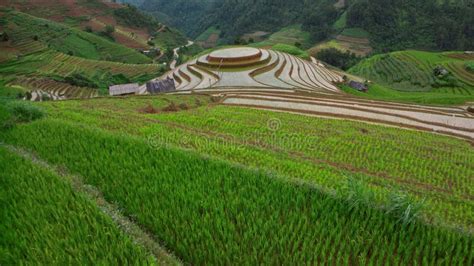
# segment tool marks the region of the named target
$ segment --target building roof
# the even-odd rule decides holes
[[[114,85],[109,87],[109,94],[112,96],[128,94],[137,93],[139,89],[139,84],[137,83],[129,83],[131,84],[126,84]]]
[[[174,80],[170,78],[168,78],[164,80],[158,80],[147,82],[146,87],[147,87],[147,91],[151,94],[166,92],[174,91],[176,90]]]
[[[355,89],[360,91],[364,91],[368,90],[367,86],[364,84],[359,82],[353,81],[352,80],[349,82],[349,86]]]

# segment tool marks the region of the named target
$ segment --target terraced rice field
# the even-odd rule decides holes
[[[159,65],[149,64],[142,64],[138,65],[134,64],[119,63],[84,59],[79,57],[71,56],[61,53],[47,52],[49,53],[38,54],[36,58],[35,54],[31,58],[32,61],[38,61],[37,67],[38,65],[37,71],[44,74],[54,73],[62,76],[66,76],[75,72],[80,72],[89,75],[95,75],[93,74],[108,72],[114,74],[122,74],[133,79],[141,75],[151,73],[158,73],[160,69]]]
[[[367,123],[365,119],[349,118],[354,121],[333,120],[320,118],[329,116],[349,119],[337,114],[317,114],[305,111],[282,109],[278,113],[272,108],[245,108],[228,104],[212,107],[207,96],[183,95],[169,95],[165,97],[146,97],[122,99],[97,99],[91,102],[77,101],[58,102],[49,107],[51,119],[63,119],[72,122],[148,138],[151,144],[176,146],[214,156],[251,167],[262,168],[280,175],[313,181],[328,188],[339,190],[343,188],[347,179],[353,177],[366,181],[376,191],[379,199],[391,189],[405,190],[422,202],[425,198],[425,209],[430,221],[441,221],[469,226],[474,216],[470,209],[472,162],[471,144],[466,141],[424,132],[400,129],[398,125],[382,127],[375,122]],[[149,105],[159,109],[173,101],[177,106],[186,105],[186,111],[142,116],[141,109]],[[285,98],[287,102],[305,103],[317,106],[314,95],[308,95],[273,92],[273,98]],[[418,106],[418,111],[427,113],[467,115],[462,108],[429,108]],[[332,99],[332,95],[320,96],[318,100],[328,105],[334,102],[340,104],[333,107],[336,111],[344,107],[343,103],[351,102],[346,98]],[[267,99],[262,97],[262,92],[246,92],[247,96],[228,96],[227,99]],[[372,106],[373,102],[365,100],[359,107],[347,105],[348,111],[355,111]],[[414,106],[399,104],[392,104],[394,110],[403,111]],[[276,129],[270,131],[268,123],[273,120],[278,121]]]
[[[348,51],[362,57],[368,56],[373,50],[370,44],[370,40],[368,38],[368,33],[366,32],[355,29],[345,29],[342,33],[338,35],[333,39],[317,44],[308,50],[311,55],[315,55],[323,49],[334,48],[344,52]],[[344,25],[340,27],[345,28],[345,20]]]
[[[267,109],[330,117],[350,119],[392,125],[457,136],[463,138],[474,140],[474,115],[461,108],[446,108],[415,105],[401,104],[386,102],[367,101],[356,98],[352,98],[345,95],[326,95],[328,94],[301,96],[282,93],[266,93],[245,91],[247,92],[226,92],[224,102],[225,104],[246,106]]]
[[[19,85],[27,90],[31,91],[32,96],[30,100],[33,101],[37,101],[41,100],[45,93],[50,99],[56,100],[71,99],[81,98],[85,99],[97,97],[98,95],[98,88],[91,88],[74,86],[66,83],[54,81],[54,80],[42,78],[22,78],[14,81],[11,85]]]
[[[260,56],[249,60],[243,59],[233,52],[241,48],[229,48],[231,49],[220,50],[229,54],[231,58],[229,62],[222,61],[209,62],[209,54],[203,56],[180,66],[163,77],[169,77],[174,79],[178,91],[187,91],[207,89],[230,88],[234,87],[239,88],[252,87],[280,89],[298,89],[310,91],[327,91],[336,92],[340,90],[333,84],[342,81],[342,77],[322,66],[284,53],[270,50],[251,48],[243,48],[255,53],[260,52]],[[210,54],[219,53],[219,50]]]
[[[0,134],[0,140],[32,152],[50,164],[60,166],[83,178],[84,182],[99,189],[107,199],[115,203],[185,264],[321,264],[350,265],[383,264],[469,265],[473,264],[472,209],[473,146],[463,140],[420,132],[350,121],[336,120],[213,104],[207,95],[167,95],[162,97],[111,98],[37,104],[48,110],[48,118],[19,126]],[[189,108],[176,112],[143,113],[140,109],[150,105],[159,109],[171,103],[186,103]],[[407,210],[424,200],[425,204],[421,212],[414,216],[405,214]],[[456,112],[457,108],[437,108],[438,112]],[[414,201],[405,202],[402,191]],[[280,121],[275,128],[268,120]]]
[[[446,108],[372,101],[368,101],[341,93],[335,84],[342,81],[341,75],[326,68],[320,63],[315,60],[311,62],[283,53],[275,51],[251,48],[230,48],[208,54],[182,65],[175,70],[167,73],[165,77],[174,78],[178,93],[196,92],[209,93],[222,96],[224,104],[235,105],[289,112],[350,119],[375,123],[379,123],[455,136],[472,140],[474,139],[474,124],[473,115],[462,108]],[[362,71],[370,71],[384,68],[378,75],[383,75],[384,80],[401,83],[410,80],[422,87],[430,86],[435,80],[426,72],[431,64],[419,61],[418,65],[425,64],[424,71],[412,64],[417,55],[394,54],[375,58],[375,68],[365,68],[359,67]],[[403,61],[396,58],[403,56],[410,57]],[[405,76],[397,76],[402,72]],[[465,92],[471,93],[466,87]],[[364,73],[369,77],[371,73]]]
[[[296,43],[300,43],[303,49],[308,49],[311,45],[311,40],[310,33],[302,30],[302,24],[295,24],[283,28],[277,32],[272,34],[265,40],[252,44],[259,47],[265,47],[272,46],[278,44],[282,44],[293,45]]]
[[[468,72],[465,68],[466,60],[450,57],[448,53],[443,54],[417,51],[403,51],[373,57],[364,61],[349,70],[350,73],[359,75],[403,91],[432,91],[463,95],[474,95],[474,73]],[[447,81],[435,77],[433,70],[438,66],[445,67],[455,78]]]
[[[44,93],[48,94],[52,99],[87,98],[97,96],[99,89],[105,90],[116,78],[125,79],[132,81],[144,82],[152,77],[163,73],[161,66],[153,64],[129,64],[114,62],[91,60],[73,56],[49,50],[48,50],[24,56],[18,60],[7,62],[0,64],[0,75],[11,80],[8,85],[18,85],[26,87],[35,92],[32,94],[40,96]],[[84,77],[95,82],[100,88],[77,87],[63,82],[55,81],[50,77],[57,77],[64,78],[75,74],[79,74]]]

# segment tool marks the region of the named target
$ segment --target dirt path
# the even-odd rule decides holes
[[[152,235],[144,230],[123,214],[118,206],[107,201],[99,190],[95,187],[84,183],[82,177],[75,175],[73,175],[63,168],[59,168],[52,165],[26,150],[9,145],[4,144],[0,144],[12,152],[26,159],[31,161],[35,164],[52,172],[63,178],[64,181],[71,183],[73,190],[84,195],[94,202],[104,214],[110,217],[118,227],[136,243],[145,248],[149,253],[153,255],[159,265],[182,265],[181,261],[180,261],[170,253],[163,248],[158,242],[156,242]]]
[[[176,68],[177,60],[179,57],[179,53],[178,53],[181,47],[176,47],[178,48],[173,49],[174,58],[172,62],[170,64],[170,69],[172,70]],[[188,44],[184,46],[187,47],[188,47],[194,44],[194,42],[192,41],[188,41]]]

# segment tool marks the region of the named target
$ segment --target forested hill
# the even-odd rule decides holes
[[[243,34],[258,30],[274,32],[285,26],[297,23],[303,25],[303,30],[310,32],[314,42],[323,41],[342,29],[333,27],[335,22],[342,18],[347,19],[345,27],[350,28],[362,28],[369,32],[372,45],[379,51],[397,50],[411,48],[441,50],[474,50],[474,7],[473,1],[456,0],[448,1],[419,0],[415,1],[395,0],[348,0],[344,1],[328,0],[295,0],[291,1],[281,0],[145,0],[141,8],[154,14],[186,32],[191,37],[195,37],[211,26],[216,26],[221,32],[221,40],[230,43]]]
[[[469,50],[474,49],[474,1],[470,0],[445,1],[441,4],[437,3],[442,1],[424,0],[411,1],[399,0],[357,0],[350,7],[347,14],[347,25],[350,27],[361,27],[368,31],[371,35],[372,42],[376,45],[378,49],[391,50],[399,50],[409,48],[449,50]]]
[[[194,37],[201,33],[206,29],[203,25],[208,23],[206,18],[212,11],[212,9],[216,0],[144,0],[142,5],[140,6],[142,10],[144,10],[152,14],[163,22],[177,27],[188,35]],[[136,0],[122,0],[131,3],[136,2]]]
[[[221,38],[228,42],[232,42],[237,37],[245,33],[260,30],[274,32],[285,26],[296,23],[302,23],[310,28],[314,23],[319,26],[311,30],[316,37],[322,31],[327,31],[328,27],[335,21],[338,15],[337,11],[333,6],[335,0],[316,0],[312,1],[302,0],[295,0],[291,1],[283,0],[192,0],[145,0],[141,8],[156,15],[182,30],[192,37],[195,37],[207,29],[208,27],[215,26],[221,30]]]

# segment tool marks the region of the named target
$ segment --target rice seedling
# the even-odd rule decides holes
[[[336,263],[337,258],[343,258],[351,264],[413,264],[425,261],[435,264],[473,264],[472,250],[474,242],[472,235],[423,223],[403,223],[383,210],[367,206],[363,208],[351,208],[344,199],[325,193],[314,187],[285,182],[278,177],[262,172],[249,170],[210,158],[204,158],[191,152],[179,150],[169,147],[153,148],[142,138],[115,134],[54,119],[46,119],[17,127],[1,136],[6,142],[25,147],[32,150],[51,163],[67,167],[70,171],[82,175],[86,182],[99,188],[107,199],[116,202],[130,215],[151,232],[187,264],[321,264]],[[404,202],[399,200],[401,206],[396,208],[403,210]]]
[[[55,174],[44,168],[37,166],[0,146],[0,187],[0,204],[2,208],[0,215],[0,264],[4,265],[23,264],[75,265],[92,264],[155,264],[155,260],[120,231],[110,218],[105,216],[93,203],[82,195],[73,191],[70,185]]]
[[[389,203],[391,191],[400,191],[409,196],[416,202],[425,201],[421,216],[431,222],[466,227],[470,227],[474,218],[469,197],[474,192],[471,177],[474,173],[472,148],[468,142],[426,133],[383,127],[356,122],[332,120],[226,106],[196,106],[194,98],[209,104],[209,98],[202,96],[169,96],[162,98],[97,99],[89,102],[72,101],[41,104],[51,118],[77,123],[84,126],[105,129],[113,132],[130,134],[148,140],[153,147],[176,147],[188,149],[217,158],[284,176],[318,185],[333,191],[350,194],[347,190],[348,177],[361,183],[374,194],[374,198],[381,204]],[[141,111],[149,104],[159,111],[173,101],[178,105],[184,102],[193,107],[187,111],[146,114]],[[276,132],[268,129],[269,118],[276,118],[282,123]]]

